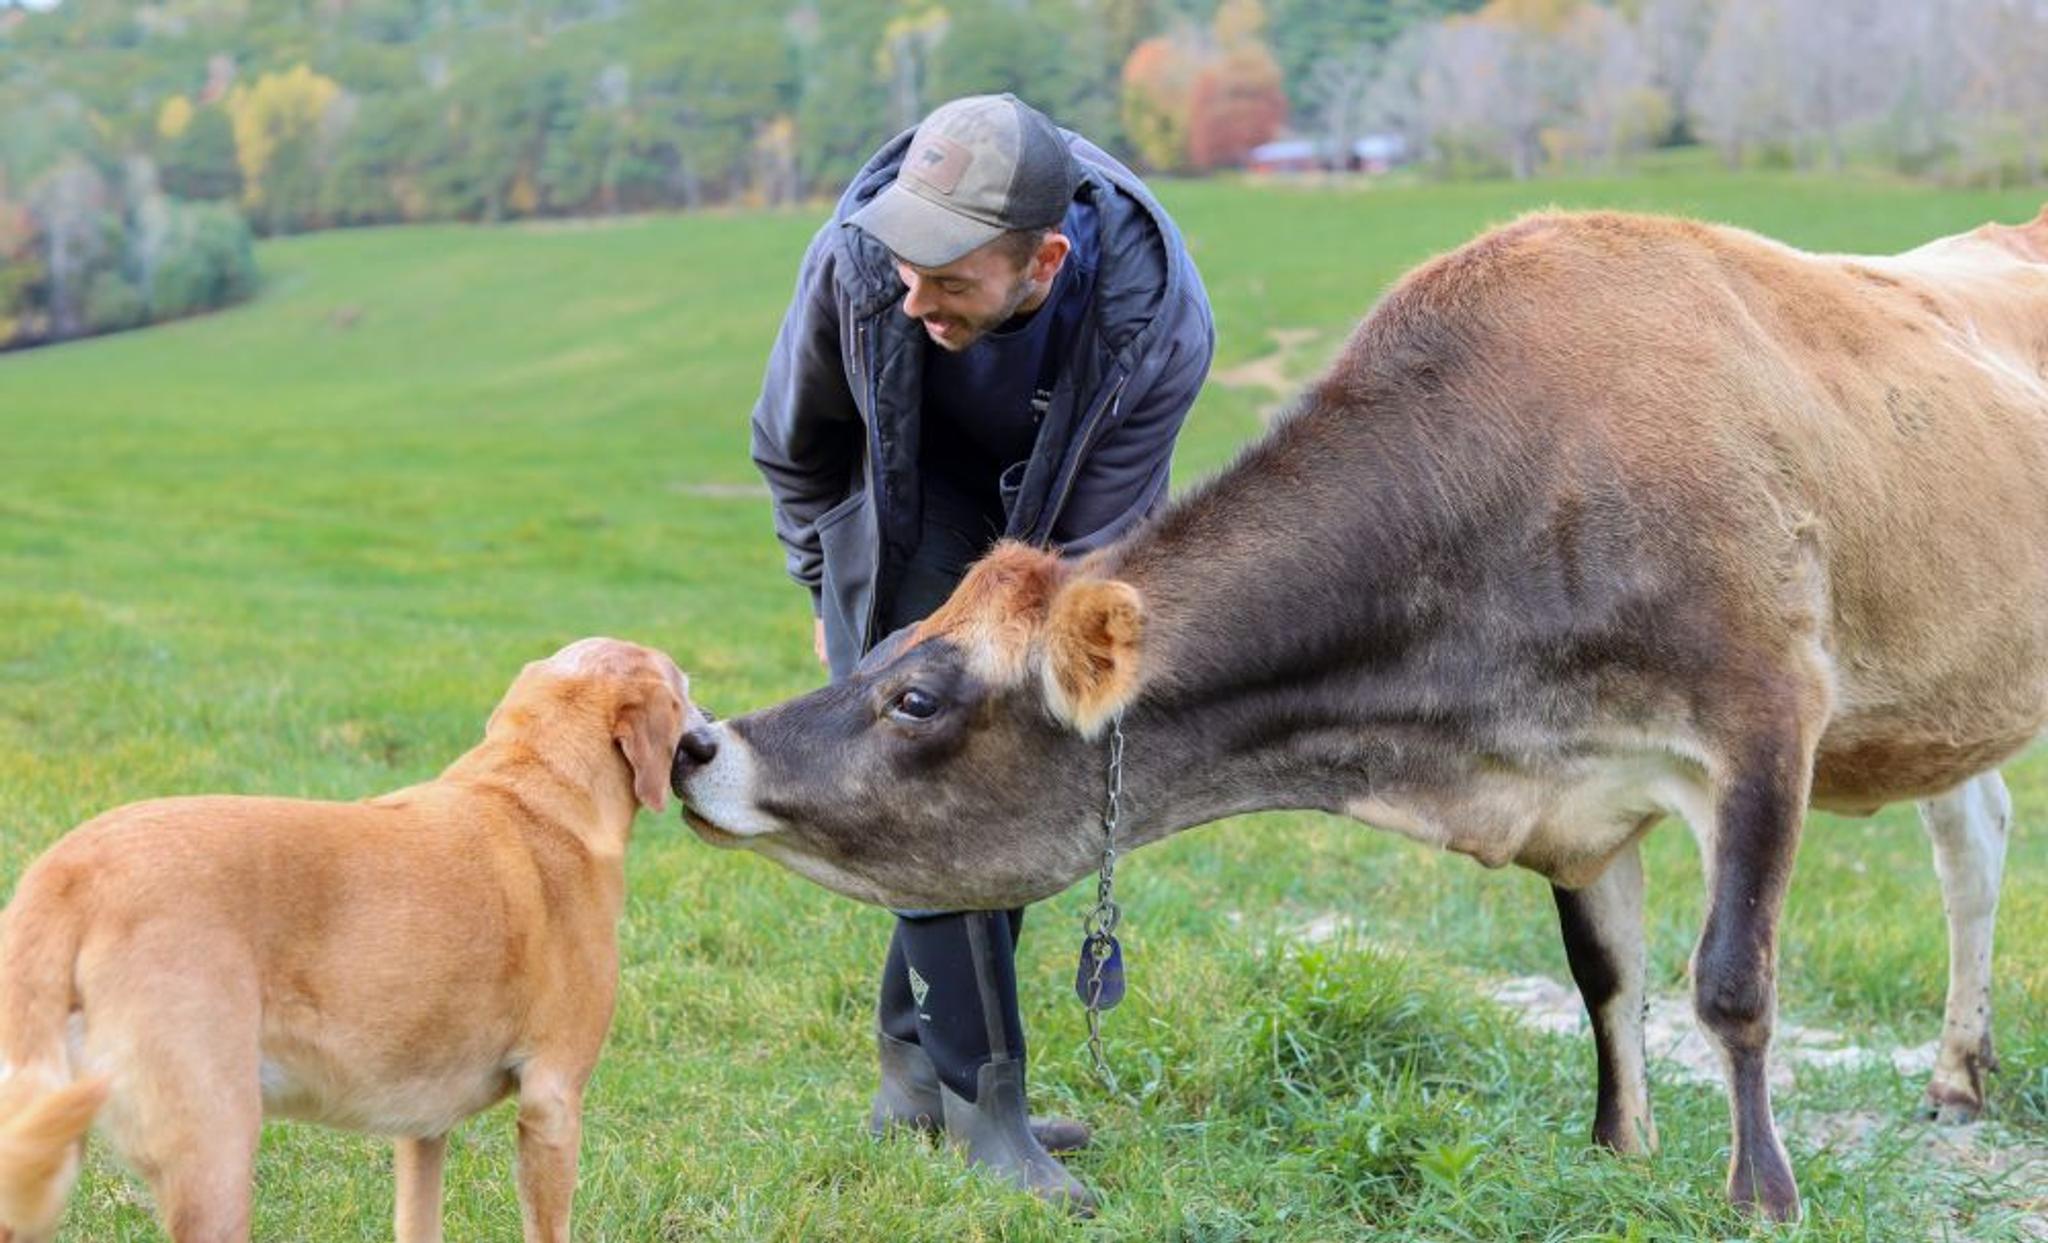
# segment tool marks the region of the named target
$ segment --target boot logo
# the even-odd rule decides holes
[[[909,982],[915,1005],[921,1010],[924,1006],[926,997],[929,991],[929,983],[918,973],[914,967],[909,967],[908,972]]]

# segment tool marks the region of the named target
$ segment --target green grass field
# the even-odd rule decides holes
[[[206,319],[0,359],[0,870],[7,881],[74,822],[129,799],[199,790],[358,798],[426,777],[468,745],[519,664],[582,634],[612,633],[664,646],[692,673],[698,698],[725,715],[814,686],[806,602],[786,580],[745,447],[753,389],[816,213],[633,220],[605,225],[340,232],[264,245],[267,290],[254,304]],[[1728,1116],[1718,1088],[1656,1080],[1662,1153],[1626,1162],[1590,1150],[1591,1039],[1534,1033],[1480,996],[1490,978],[1565,971],[1547,886],[1328,818],[1274,814],[1212,826],[1133,857],[1121,872],[1133,996],[1107,1023],[1124,1092],[1111,1097],[1089,1073],[1069,980],[1084,892],[1035,909],[1019,961],[1037,1104],[1089,1118],[1100,1138],[1074,1165],[1107,1201],[1101,1218],[1080,1228],[909,1140],[872,1144],[860,1132],[872,1076],[871,994],[890,920],[747,856],[706,849],[673,816],[643,818],[631,856],[621,1009],[589,1099],[578,1221],[583,1240],[984,1238],[1618,1240],[1772,1237],[1835,1240],[2048,1238],[2048,751],[2009,766],[2018,819],[2001,909],[1995,1114],[1966,1158],[1940,1159],[1912,1112],[1922,1082],[1882,1068],[1807,1074],[1777,1098],[1809,1214],[1796,1231],[1764,1231],[1721,1203]],[[1673,172],[1630,180],[1347,191],[1198,183],[1163,187],[1210,285],[1223,373],[1290,345],[1281,370],[1305,377],[1401,270],[1546,202],[1672,210],[1743,224],[1809,248],[1886,251],[2040,207],[2035,196],[1942,192],[1896,184]],[[1946,962],[1939,893],[1912,808],[1865,821],[1817,817],[1806,838],[1783,936],[1784,1014],[1875,1047],[1918,1045],[1937,1035]],[[257,1183],[258,1239],[389,1239],[389,1146],[308,1127],[276,1126],[267,1133]],[[448,1176],[451,1239],[516,1238],[512,1112],[501,1106],[457,1132]],[[1675,823],[1650,844],[1652,987],[1679,993],[1701,902],[1696,850]],[[1213,384],[1192,415],[1176,467],[1181,484],[1216,468],[1256,431],[1269,391]],[[69,1239],[158,1238],[140,1185],[99,1156],[72,1203]],[[1334,915],[1351,931],[1303,950],[1298,930]],[[1856,1142],[1827,1142],[1844,1117],[1877,1124]]]

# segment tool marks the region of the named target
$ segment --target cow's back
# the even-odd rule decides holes
[[[1460,416],[1492,421],[1500,431],[1486,442],[1547,464],[1526,514],[1536,523],[1560,504],[1549,490],[1597,488],[1626,502],[1607,516],[1607,546],[1631,549],[1630,574],[1659,581],[1671,613],[1707,613],[1750,653],[1816,642],[1832,668],[1836,701],[1816,773],[1816,801],[1857,808],[1935,791],[1998,762],[2039,733],[2048,714],[2048,214],[2029,229],[1968,235],[1890,259],[1809,255],[1738,230],[1678,220],[1596,213],[1526,218],[1418,271],[1391,295],[1358,337],[1356,367],[1384,372],[1442,351],[1434,342],[1456,335]]]
[[[1835,714],[1816,765],[1816,800],[1853,808],[1940,790],[1999,762],[2040,733],[2048,714],[2048,262],[1974,233],[1891,260],[1790,255],[1782,279],[1805,292],[1775,299],[1775,335],[1789,343],[1787,368],[1813,404],[1814,428],[1792,442],[1801,479],[1781,486],[1810,512],[1829,605],[1828,634],[1837,682]],[[1773,304],[1772,294],[1760,291],[1750,301]]]

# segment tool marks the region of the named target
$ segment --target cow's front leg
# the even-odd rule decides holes
[[[1754,1206],[1773,1219],[1792,1220],[1800,1213],[1796,1183],[1773,1118],[1767,1078],[1767,1060],[1776,1008],[1775,973],[1777,927],[1797,847],[1810,778],[1810,748],[1801,729],[1788,726],[1745,739],[1722,778],[1715,820],[1706,851],[1708,902],[1706,923],[1693,960],[1695,1007],[1699,1022],[1721,1049],[1728,1076],[1733,1135],[1728,1193],[1735,1203]]]
[[[1598,1085],[1593,1134],[1595,1142],[1625,1154],[1655,1150],[1657,1137],[1648,1093],[1644,1041],[1645,954],[1643,936],[1644,881],[1639,846],[1632,841],[1594,882],[1576,891],[1553,887],[1568,964],[1588,1012],[1596,1044]]]

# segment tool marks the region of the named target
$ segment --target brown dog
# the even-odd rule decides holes
[[[676,665],[663,653],[612,639],[584,639],[524,669],[488,721],[483,741],[433,780],[358,804],[229,796],[144,801],[107,813],[67,835],[24,874],[0,930],[0,1237],[22,1243],[52,1234],[79,1167],[84,1133],[93,1124],[152,1186],[161,1218],[177,1243],[249,1239],[252,1168],[262,1118],[280,1115],[396,1137],[396,1236],[403,1243],[439,1239],[444,1136],[457,1122],[517,1092],[519,1194],[527,1241],[566,1239],[578,1159],[581,1097],[613,1015],[625,849],[637,806],[664,807],[673,753],[684,730],[704,722]]]

